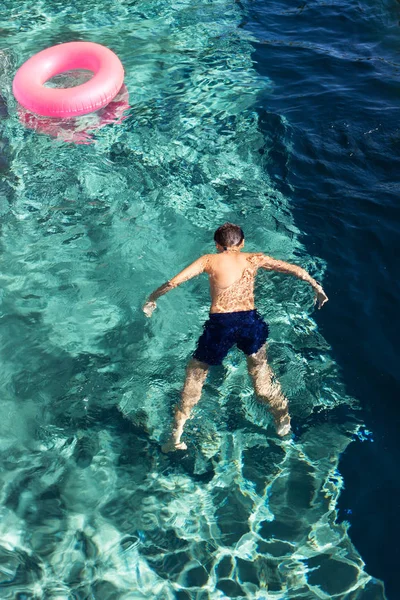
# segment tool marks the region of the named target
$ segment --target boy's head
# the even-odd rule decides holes
[[[225,251],[229,248],[236,247],[242,247],[244,243],[244,234],[242,229],[238,226],[231,223],[227,222],[216,230],[214,234],[214,240],[217,246],[221,247],[221,249]]]

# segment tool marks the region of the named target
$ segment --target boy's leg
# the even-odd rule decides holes
[[[247,357],[248,371],[252,379],[256,395],[261,402],[268,404],[273,416],[278,434],[282,437],[290,432],[290,416],[288,410],[288,402],[281,390],[280,383],[272,381],[272,371],[267,363],[266,352],[266,345],[264,345],[255,353]]]
[[[183,432],[184,425],[189,418],[192,409],[200,399],[202,390],[208,371],[208,365],[195,359],[191,359],[188,364],[186,372],[186,377],[180,403],[175,408],[175,413],[172,433],[168,441],[162,447],[162,451],[166,453],[170,451],[177,450],[186,449],[186,443],[179,441]]]

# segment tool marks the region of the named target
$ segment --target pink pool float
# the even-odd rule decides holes
[[[129,108],[127,88],[123,85],[124,77],[124,70],[121,62],[114,52],[99,44],[91,42],[70,42],[48,48],[31,57],[18,69],[13,82],[13,92],[16,99],[25,110],[20,110],[20,120],[27,126],[44,133],[70,141],[81,142],[90,141],[90,137],[73,118],[99,111],[99,118],[88,125],[87,129],[96,129],[113,122],[120,122],[124,118],[124,112]],[[54,77],[68,71],[90,71],[94,74],[90,80],[74,87],[64,88],[45,87],[45,83]],[[42,119],[48,116],[52,119]]]
[[[43,116],[56,117],[70,117],[88,114],[106,106],[118,93],[122,86],[124,78],[124,70],[119,58],[109,49],[99,44],[91,42],[69,42],[46,49],[33,56],[18,69],[13,82],[13,92],[15,97],[20,104],[32,112]],[[45,88],[44,84],[54,76],[66,71],[79,70],[91,70],[94,74],[93,78],[79,86],[65,89]]]

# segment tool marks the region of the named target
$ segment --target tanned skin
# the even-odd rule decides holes
[[[217,254],[208,254],[201,257],[157,289],[150,295],[143,308],[146,316],[150,317],[155,309],[158,298],[186,281],[204,272],[209,276],[211,300],[210,313],[246,311],[254,309],[254,279],[258,268],[292,275],[310,284],[315,292],[315,299],[320,309],[328,300],[323,288],[301,267],[276,259],[261,253],[246,253],[242,251],[244,246],[244,239],[239,245],[225,248],[216,243]],[[277,432],[281,437],[290,433],[290,418],[288,410],[288,401],[282,392],[278,382],[273,381],[273,374],[266,359],[266,344],[254,354],[247,357],[248,371],[252,380],[257,398],[269,407],[274,418]],[[162,447],[163,452],[186,449],[186,444],[181,441],[184,425],[190,417],[191,411],[200,399],[203,386],[210,366],[193,358],[188,363],[185,381],[180,402],[175,408],[174,424],[170,438]]]

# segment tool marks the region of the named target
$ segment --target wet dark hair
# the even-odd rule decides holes
[[[237,246],[244,240],[244,234],[242,229],[238,226],[228,222],[221,226],[215,231],[214,236],[214,241],[218,244],[223,247],[226,251],[228,247]]]

